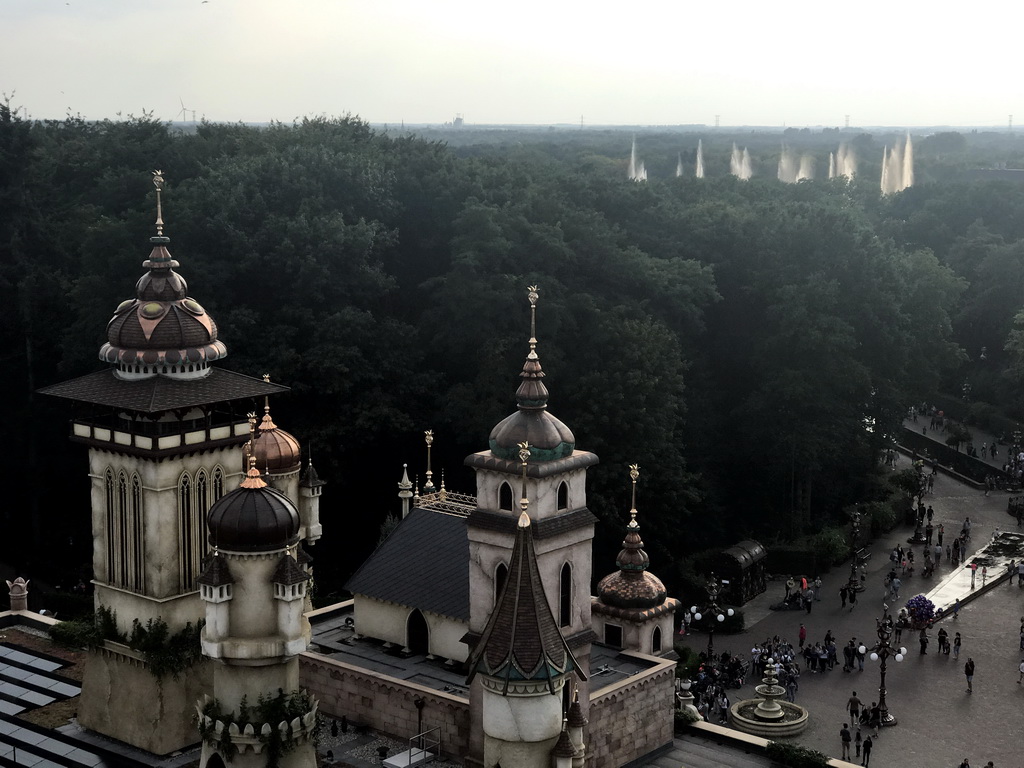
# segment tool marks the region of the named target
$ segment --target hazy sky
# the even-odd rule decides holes
[[[584,3],[562,0],[502,2],[443,0],[0,0],[0,90],[35,118],[63,117],[68,112],[92,119],[152,111],[159,118],[176,119],[183,105],[214,121],[288,121],[305,115],[353,113],[372,123],[442,123],[462,112],[467,123],[579,123],[581,115],[587,124],[712,124],[719,114],[723,125],[842,125],[847,113],[853,125],[1005,125],[1011,112],[1024,124],[1024,86],[1020,85],[1019,39],[1024,11],[1016,2],[981,0],[968,4],[878,0],[838,3],[819,0],[705,2]]]

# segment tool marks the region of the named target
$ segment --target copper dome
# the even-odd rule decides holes
[[[646,571],[618,571],[603,578],[598,585],[598,594],[602,603],[619,608],[646,609],[658,606],[665,600],[667,593],[664,585],[659,578]]]
[[[301,448],[298,440],[290,433],[277,427],[273,421],[267,408],[261,423],[254,436],[252,454],[256,460],[255,466],[271,475],[282,474],[298,471],[301,465]],[[245,449],[246,453],[243,457],[243,468],[248,466],[248,444]]]
[[[122,371],[150,374],[204,370],[207,363],[225,356],[228,350],[218,339],[217,326],[213,319],[196,300],[187,296],[187,282],[172,269],[179,264],[171,256],[165,245],[167,238],[159,237],[149,258],[144,264],[150,271],[137,281],[136,298],[124,301],[117,308],[107,327],[107,342],[100,349],[99,358],[105,362],[119,364]]]

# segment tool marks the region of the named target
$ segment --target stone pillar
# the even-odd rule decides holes
[[[10,611],[28,611],[27,603],[28,589],[28,581],[21,577],[17,577],[13,582],[9,580],[6,582],[9,588],[10,606]]]

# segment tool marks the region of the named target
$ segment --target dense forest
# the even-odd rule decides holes
[[[528,284],[540,285],[537,334],[552,410],[602,462],[590,472],[589,505],[600,519],[594,575],[611,571],[629,506],[628,463],[643,467],[638,506],[654,570],[669,581],[688,555],[750,535],[769,542],[793,539],[837,520],[873,486],[880,454],[909,405],[973,382],[972,397],[1018,415],[1024,374],[1024,185],[964,179],[980,151],[991,165],[1016,159],[1013,141],[945,134],[916,140],[919,183],[899,194],[880,197],[877,170],[886,137],[850,136],[875,163],[856,177],[782,184],[767,170],[746,183],[728,175],[729,136],[706,141],[708,178],[674,177],[678,152],[691,162],[698,136],[645,135],[650,182],[626,181],[630,134],[616,131],[504,134],[478,141],[375,130],[357,118],[314,118],[263,127],[203,123],[186,133],[147,116],[105,122],[24,120],[8,105],[0,107],[0,386],[5,404],[7,488],[2,558],[27,575],[56,582],[88,574],[90,543],[85,449],[67,443],[68,406],[33,394],[39,387],[96,370],[106,322],[141,274],[156,211],[150,171],[163,170],[165,232],[192,294],[210,310],[230,351],[224,367],[284,383],[293,391],[272,402],[276,423],[300,437],[326,482],[316,571],[322,588],[333,593],[373,547],[386,514],[395,512],[403,462],[422,477],[426,462],[423,429],[435,432],[433,468],[454,491],[473,490],[464,455],[485,448],[490,428],[511,411],[529,335]],[[820,150],[840,136],[795,133],[761,141],[763,168],[771,168],[782,140]]]

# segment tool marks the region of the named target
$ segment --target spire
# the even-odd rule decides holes
[[[267,483],[262,479],[260,471],[256,467],[256,456],[250,454],[249,459],[249,468],[244,479],[241,483],[239,487],[249,489],[258,489],[267,487]]]
[[[162,204],[161,194],[165,181],[161,170],[154,170],[152,173],[153,182],[156,192],[157,207],[156,218],[156,238],[151,238],[151,242],[158,243],[164,243],[169,242],[169,238],[166,238],[163,233]]]
[[[638,464],[633,464],[629,466],[632,489],[632,500],[630,512],[630,521],[627,525],[627,533],[623,542],[623,547],[616,560],[616,564],[621,570],[625,577],[646,570],[649,564],[648,554],[643,549],[644,543],[640,535],[640,528],[636,519],[637,515],[636,500],[637,482],[640,468]]]
[[[403,473],[401,481],[398,484],[399,491],[398,495],[401,501],[402,515],[403,520],[407,516],[410,510],[410,500],[414,498],[413,490],[413,485],[409,478],[407,469],[408,465],[403,463]]]
[[[428,494],[434,491],[435,487],[432,482],[431,457],[431,449],[433,442],[433,435],[432,430],[426,430],[424,434],[427,451],[427,459],[426,480],[423,487],[424,494]]]
[[[526,466],[530,456],[529,444],[519,443],[519,455],[523,465],[523,489],[520,516],[505,585],[480,639],[469,657],[470,682],[478,672],[503,682],[501,694],[506,696],[512,683],[545,682],[550,692],[555,693],[555,680],[574,671],[582,678],[586,679],[559,630],[544,591],[536,559],[531,521],[528,514],[529,501],[526,495]]]
[[[537,285],[530,285],[528,289],[528,299],[530,303],[531,325],[529,342],[529,351],[520,376],[523,380],[516,392],[517,403],[520,410],[546,410],[549,393],[542,381],[545,376],[536,349],[537,345],[536,332],[536,304],[539,297]]]
[[[264,415],[261,422],[260,432],[278,429],[270,416],[269,395],[265,395]],[[270,375],[266,373],[262,375],[262,380],[267,383],[270,383]]]

